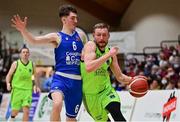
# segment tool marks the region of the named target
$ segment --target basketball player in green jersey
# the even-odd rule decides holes
[[[83,83],[83,98],[85,106],[88,112],[95,121],[109,121],[108,114],[109,112],[114,120],[115,121],[126,121],[122,114],[120,110],[120,99],[117,93],[113,88],[111,84],[108,70],[109,66],[118,81],[128,85],[132,78],[127,76],[122,73],[120,67],[119,67],[116,55],[118,52],[118,48],[114,47],[113,46],[110,50],[107,46],[109,37],[110,37],[109,30],[109,25],[103,23],[99,23],[95,25],[93,29],[93,33],[94,41],[88,41],[83,50],[82,56],[82,60],[85,62],[81,62],[81,72]]]
[[[40,91],[39,87],[37,87],[38,84],[34,85],[34,88],[33,86],[33,82],[32,77],[35,72],[35,67],[32,62],[32,61],[29,60],[30,53],[28,48],[25,46],[21,48],[20,53],[20,59],[17,59],[19,60],[13,62],[9,71],[6,77],[6,81],[7,89],[9,92],[11,89],[11,116],[10,120],[12,120],[13,121],[17,115],[20,109],[22,108],[23,112],[23,117],[22,121],[28,121],[29,119],[29,109],[31,105],[32,99],[32,94],[33,88],[35,93]],[[34,77],[34,80],[37,81],[36,77]]]

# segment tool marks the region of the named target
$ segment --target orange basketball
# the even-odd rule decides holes
[[[133,80],[129,85],[129,93],[133,96],[137,98],[142,97],[148,92],[148,84],[147,80],[143,78],[137,77],[138,78],[134,78]]]

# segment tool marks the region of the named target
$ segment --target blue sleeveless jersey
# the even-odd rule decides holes
[[[58,32],[58,33],[61,37],[61,41],[59,46],[54,50],[55,54],[55,63],[56,61],[55,67],[55,71],[64,72],[64,73],[80,75],[80,65],[81,53],[83,46],[82,40],[81,39],[76,31],[73,31],[75,32],[71,35],[68,35],[62,32]]]

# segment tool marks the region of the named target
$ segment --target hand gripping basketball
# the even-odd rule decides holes
[[[137,76],[133,77],[131,82],[130,82],[128,86],[130,88],[128,89],[130,94],[135,97],[137,98],[142,97],[148,92],[148,85],[147,78],[144,76]]]

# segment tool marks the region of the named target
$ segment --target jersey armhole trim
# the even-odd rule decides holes
[[[18,62],[19,60],[16,61],[16,66],[15,70],[13,74],[15,74],[18,67]]]
[[[59,34],[61,33],[57,33],[57,34],[59,38],[56,40],[58,45],[57,45],[56,49],[57,48],[60,46],[62,39],[61,35]]]

